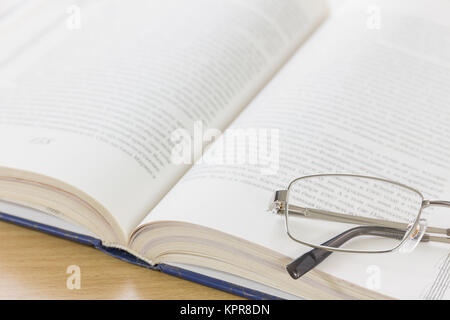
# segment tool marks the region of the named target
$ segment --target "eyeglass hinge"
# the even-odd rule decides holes
[[[286,190],[278,190],[280,191],[276,191],[269,205],[268,211],[269,211],[276,214],[282,213],[280,212],[285,209],[288,191]]]
[[[423,200],[422,203],[422,208],[426,208],[432,205],[431,201],[429,200]]]

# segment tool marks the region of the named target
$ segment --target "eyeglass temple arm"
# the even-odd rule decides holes
[[[339,247],[355,237],[369,235],[374,236],[378,236],[402,240],[406,231],[393,228],[374,226],[360,226],[348,230],[342,233],[322,244],[323,246],[332,247]],[[316,248],[304,254],[285,267],[293,279],[297,279],[313,269],[327,258],[333,252],[328,250]],[[423,238],[422,241],[429,241]]]
[[[288,210],[288,214],[298,215],[304,217],[338,222],[347,223],[355,223],[365,225],[372,225],[390,228],[402,229],[404,231],[408,229],[409,225],[405,223],[390,221],[386,221],[378,219],[372,218],[354,216],[323,210],[311,208],[307,208],[291,205],[289,205]],[[431,233],[442,234],[450,236],[450,229],[433,227],[427,227],[427,232]],[[438,201],[434,201],[427,205],[444,205],[442,204],[438,204]],[[437,237],[433,237],[429,240],[434,241],[442,241]],[[450,202],[445,202],[450,205]]]

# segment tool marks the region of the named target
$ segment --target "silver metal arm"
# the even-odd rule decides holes
[[[353,223],[363,225],[370,225],[394,228],[402,230],[407,230],[408,226],[408,223],[395,222],[387,221],[373,218],[369,218],[353,216],[348,215],[329,211],[316,209],[312,208],[307,208],[296,206],[289,205],[289,209],[288,214],[292,214],[297,215],[304,217],[325,220],[346,223]],[[450,229],[441,228],[435,227],[427,227],[427,231],[431,233],[435,233],[440,234],[449,235]]]
[[[311,208],[307,208],[293,205],[288,205],[288,215],[297,215],[303,217],[345,223],[350,223],[362,225],[378,226],[383,227],[393,228],[406,231],[410,225],[406,223],[386,221],[381,219],[360,217],[330,211]],[[275,193],[274,201],[271,205],[271,210],[281,213],[283,212],[286,206],[287,190],[280,190]],[[450,243],[450,238],[430,235],[429,233],[447,235],[445,236],[450,236],[450,229],[434,227],[427,227],[427,236],[429,237],[429,241],[433,241]],[[433,206],[445,206],[450,208],[450,201],[432,200],[425,200],[422,204],[422,208]]]

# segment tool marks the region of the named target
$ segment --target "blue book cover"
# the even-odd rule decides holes
[[[107,254],[122,260],[148,269],[160,271],[167,274],[191,281],[249,299],[260,300],[275,300],[280,298],[247,288],[197,273],[176,267],[164,264],[153,266],[129,253],[126,251],[119,249],[103,246],[102,241],[93,237],[79,234],[29,220],[5,213],[0,213],[0,220],[36,230],[62,238],[80,243],[84,245],[91,246]]]

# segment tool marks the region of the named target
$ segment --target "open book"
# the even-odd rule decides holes
[[[267,204],[275,190],[285,188],[290,180],[303,175],[318,173],[355,173],[384,177],[416,187],[432,198],[450,199],[450,20],[450,2],[417,0],[387,1],[350,1],[330,11],[326,2],[317,0],[249,1],[216,0],[168,1],[6,1],[0,3],[0,206],[1,218],[87,243],[93,243],[106,252],[131,261],[249,297],[313,298],[449,298],[449,247],[438,244],[421,244],[413,254],[335,254],[299,280],[291,279],[284,266],[309,249],[289,239],[284,230],[284,218],[267,212]],[[232,156],[222,150],[233,143],[233,132],[256,132],[260,148],[239,159],[246,149],[236,144]],[[450,214],[432,214],[427,219],[450,227]]]

